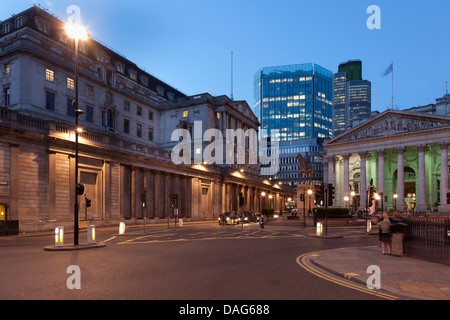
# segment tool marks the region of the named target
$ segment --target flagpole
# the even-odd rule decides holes
[[[394,109],[394,71],[393,62],[392,65],[392,109]]]

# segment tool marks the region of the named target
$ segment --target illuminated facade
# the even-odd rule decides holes
[[[187,164],[175,165],[171,158],[172,131],[185,127],[189,128],[197,121],[202,122],[204,130],[241,126],[257,129],[259,124],[246,101],[233,101],[225,96],[215,97],[205,94],[190,97],[143,70],[116,52],[92,39],[80,42],[79,67],[79,108],[85,112],[80,118],[81,132],[79,142],[79,180],[87,186],[85,196],[80,196],[79,220],[88,220],[97,225],[115,225],[124,220],[133,223],[142,223],[144,217],[153,222],[173,216],[170,197],[173,193],[178,195],[179,216],[190,219],[210,219],[225,211],[259,210],[270,205],[277,211],[282,211],[284,200],[296,194],[289,188],[272,184],[259,176],[259,165],[218,166],[214,164],[198,165]],[[0,100],[0,219],[19,221],[21,231],[52,229],[56,226],[73,227],[73,211],[75,199],[75,120],[72,102],[75,97],[75,58],[73,41],[66,36],[63,21],[37,6],[33,7],[1,22],[0,47],[0,82],[2,89]],[[277,200],[269,203],[260,197],[263,191]],[[245,198],[244,206],[238,206],[240,194]],[[92,207],[86,207],[86,197],[91,201]]]
[[[288,141],[306,138],[324,138],[332,136],[332,72],[316,64],[300,64],[284,66],[263,68],[256,73],[254,79],[254,100],[253,111],[260,121],[262,130],[267,130],[268,135],[274,129],[279,130],[279,134],[271,134],[271,141]]]
[[[369,204],[366,192],[372,182],[381,198],[375,205],[379,207],[383,206],[384,210],[395,208],[400,210],[419,213],[436,212],[446,214],[450,213],[450,207],[447,203],[447,192],[449,192],[449,171],[450,117],[392,110],[387,110],[338,136],[324,143],[324,172],[325,182],[335,185],[335,197],[334,206],[341,207],[352,205],[361,209],[367,208]],[[353,203],[346,204],[344,200],[347,196]],[[351,196],[352,191],[357,195]]]

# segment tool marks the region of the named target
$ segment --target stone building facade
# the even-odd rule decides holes
[[[381,197],[376,206],[381,206],[381,198],[385,209],[394,208],[416,213],[437,212],[444,214],[450,213],[450,207],[447,203],[447,194],[449,190],[449,171],[450,117],[423,114],[405,111],[387,110],[341,135],[326,142],[324,156],[325,182],[335,186],[335,200],[334,205],[343,207],[352,205],[352,203],[345,203],[344,198],[348,197],[350,202],[355,202],[360,209],[368,207],[369,202],[366,193],[371,183]],[[356,195],[352,199],[351,195],[352,190]]]
[[[226,97],[215,97],[205,94],[190,97],[143,70],[127,59],[93,39],[80,42],[79,65],[79,108],[85,112],[80,117],[80,125],[83,129],[79,139],[79,180],[86,185],[86,194],[80,197],[79,219],[95,221],[96,225],[117,224],[121,219],[138,223],[144,217],[156,222],[174,215],[170,195],[177,193],[179,216],[192,219],[210,219],[225,211],[260,210],[271,205],[275,210],[283,210],[285,200],[296,195],[293,190],[284,186],[273,185],[259,176],[259,164],[237,164],[191,163],[176,165],[172,160],[171,150],[176,142],[170,138],[174,130],[190,126],[200,120],[204,129],[247,128],[258,128],[259,124],[245,101],[232,101]],[[45,230],[61,224],[72,227],[75,196],[75,120],[72,103],[75,97],[75,64],[74,43],[64,33],[64,22],[35,6],[2,22],[0,41],[0,207],[6,214],[4,219],[19,220],[21,230]],[[272,203],[260,195],[263,191],[274,196]],[[244,206],[239,206],[239,196],[245,197]],[[92,201],[92,207],[86,208],[86,197]]]

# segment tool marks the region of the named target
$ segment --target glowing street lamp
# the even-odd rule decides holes
[[[83,27],[79,25],[73,24],[66,24],[65,29],[68,36],[75,41],[75,99],[73,107],[74,107],[75,111],[74,111],[76,123],[75,126],[76,130],[75,131],[75,192],[74,215],[74,245],[79,245],[79,228],[78,217],[79,205],[78,196],[81,195],[79,190],[83,190],[84,194],[84,188],[80,188],[78,181],[78,137],[80,133],[80,129],[78,123],[80,115],[84,113],[83,111],[79,109],[78,88],[78,61],[79,41],[81,40],[85,41],[89,38],[89,34],[87,30]]]

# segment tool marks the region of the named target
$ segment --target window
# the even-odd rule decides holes
[[[73,90],[71,91],[75,90],[75,83],[74,79],[73,79],[69,77],[67,77],[67,89],[69,90]]]
[[[116,69],[119,73],[124,74],[125,72],[125,66],[123,64],[117,63],[116,65]]]
[[[151,111],[149,111],[149,115],[148,119],[152,121],[153,121],[153,112]]]
[[[46,68],[46,81],[53,82],[55,81],[55,75],[54,71],[48,68]]]
[[[142,107],[138,106],[137,107],[137,114],[138,116],[142,116]]]
[[[92,123],[93,121],[93,115],[94,111],[93,107],[89,106],[86,106],[86,121],[87,121]]]
[[[9,106],[10,104],[10,88],[8,87],[6,88],[4,88],[4,92],[5,106]]]
[[[3,34],[6,34],[10,32],[10,25],[9,23],[5,23],[3,26]]]
[[[137,72],[132,70],[130,70],[129,73],[130,78],[134,80],[137,80]]]
[[[23,17],[19,17],[15,19],[15,29],[18,29],[23,26]]]
[[[43,21],[39,19],[36,19],[36,27],[42,32],[46,33],[48,35],[50,34],[50,30],[49,25],[48,23]]]
[[[137,137],[142,137],[142,126],[141,124],[137,124]]]
[[[105,112],[104,110],[102,113],[102,125],[107,127],[109,129],[114,129],[115,127],[115,114],[113,110],[109,109]]]
[[[149,141],[153,141],[153,129],[151,128],[149,128],[148,133],[148,139]]]
[[[129,134],[130,125],[130,121],[128,119],[124,119],[124,133]]]
[[[124,101],[124,109],[125,111],[129,111],[130,109],[130,103],[128,101]]]
[[[92,86],[88,85],[86,85],[86,96],[91,97],[93,97],[94,93],[94,90]]]
[[[66,114],[69,116],[73,116],[75,115],[74,111],[73,100],[71,99],[67,99],[66,106],[66,111],[67,109]]]
[[[185,118],[187,118],[189,114],[189,111],[188,110],[184,110],[182,113],[182,117]]]
[[[105,101],[108,106],[111,106],[113,103],[113,95],[111,93],[107,92],[105,96]]]
[[[55,94],[47,91],[46,94],[46,109],[54,111],[55,107]]]
[[[8,64],[7,62],[4,66],[4,75],[5,77],[9,76],[11,71],[10,66],[9,62]]]

